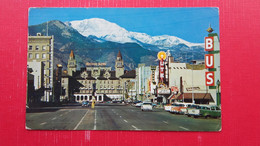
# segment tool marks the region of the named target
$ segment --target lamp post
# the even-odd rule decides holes
[[[220,104],[220,91],[219,93],[220,82],[221,81],[217,80],[217,84],[216,82],[218,88],[217,93],[217,106],[221,105]]]

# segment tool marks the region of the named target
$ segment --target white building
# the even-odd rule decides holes
[[[149,82],[152,71],[151,72],[151,67],[149,66],[145,66],[145,64],[138,64],[138,68],[136,68],[136,89],[137,95],[139,99],[139,100],[143,100],[145,96],[148,96],[145,94],[149,94],[150,89],[149,88]]]
[[[42,62],[38,62],[35,60],[31,61],[33,62],[27,62],[27,67],[32,69],[33,72],[31,73],[34,77],[34,86],[35,90],[40,89],[42,86],[43,88],[44,78],[44,66]]]

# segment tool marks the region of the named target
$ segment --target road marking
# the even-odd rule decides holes
[[[59,115],[62,116],[63,116],[63,114]]]
[[[53,118],[51,119],[54,120],[57,118],[55,117]]]
[[[124,119],[125,122],[128,123],[128,121]]]
[[[133,125],[130,125],[136,130],[142,130],[140,129],[139,129]]]
[[[122,116],[119,117],[122,118]]]
[[[184,127],[180,126],[179,126],[179,128],[189,131],[190,130]]]
[[[39,125],[44,125],[48,122],[44,122]]]
[[[97,112],[95,110],[95,116],[94,125],[94,129],[92,130],[96,130],[96,114]]]
[[[88,110],[81,119],[74,129],[75,130],[76,130],[85,117],[89,111],[90,110]]]
[[[165,121],[164,121],[163,122],[167,124],[169,123]]]

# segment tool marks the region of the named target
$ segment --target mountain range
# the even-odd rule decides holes
[[[197,43],[191,43],[175,36],[161,35],[163,36],[151,36],[144,33],[127,31],[126,29],[121,27],[115,23],[110,22],[106,20],[98,18],[94,18],[76,21],[63,22],[55,20],[36,25],[29,26],[29,35],[36,35],[36,33],[40,32],[45,35],[47,34],[47,25],[48,27],[48,35],[54,35],[54,64],[60,63],[66,68],[68,58],[71,50],[74,51],[79,68],[84,67],[86,62],[106,62],[108,66],[114,67],[116,56],[119,50],[121,51],[124,61],[126,69],[134,69],[140,63],[144,63],[147,65],[153,65],[157,64],[156,58],[158,51],[165,50],[163,51],[169,50],[176,60],[182,62],[188,62],[193,59],[200,60],[204,59],[204,51],[203,44]]]

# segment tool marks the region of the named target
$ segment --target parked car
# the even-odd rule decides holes
[[[187,103],[182,103],[185,105],[181,107],[180,108],[179,114],[183,114],[186,115],[187,113],[187,111],[188,107],[192,107],[190,106],[195,104]]]
[[[166,111],[170,111],[173,104],[170,105],[170,104],[166,105],[164,107],[165,112]]]
[[[176,114],[180,113],[181,108],[185,106],[183,103],[176,103],[172,105],[170,111],[172,113],[176,113]]]
[[[144,104],[142,103],[137,103],[136,102],[135,107],[140,107]]]
[[[83,101],[81,106],[84,107],[89,107],[91,103],[87,101]]]
[[[153,108],[157,106],[157,104],[156,103],[152,103],[152,106]]]
[[[221,117],[221,112],[220,108],[216,106],[205,105],[201,105],[199,106],[198,106],[194,108],[188,108],[188,116],[193,116],[194,118],[201,117],[206,117],[204,118],[212,117],[216,118]]]
[[[141,106],[141,110],[144,111],[145,110],[152,111],[153,107],[151,102],[144,102]]]

